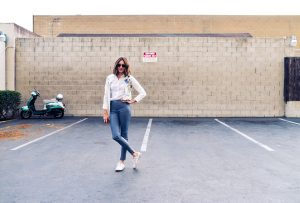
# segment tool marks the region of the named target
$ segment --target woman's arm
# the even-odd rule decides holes
[[[138,95],[132,100],[130,101],[134,101],[131,103],[139,102],[146,96],[146,92],[142,86],[140,84],[133,76],[130,76],[131,78],[132,83],[133,87],[138,93]]]
[[[109,81],[107,76],[104,89],[103,104],[103,109],[108,109],[108,100],[109,94],[108,96]]]
[[[109,80],[107,76],[104,89],[103,104],[103,117],[104,123],[108,123],[109,121],[108,105],[108,100],[109,94],[108,96]]]

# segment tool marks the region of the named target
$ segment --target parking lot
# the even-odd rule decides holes
[[[17,119],[0,123],[0,202],[179,202],[300,202],[300,118],[133,118],[129,131],[129,141],[134,148],[144,151],[137,170],[132,169],[130,155],[126,163],[126,169],[118,174],[114,170],[119,157],[120,146],[112,140],[109,126],[104,124],[101,117],[66,117],[62,119],[46,119],[37,117],[29,120],[23,120]]]

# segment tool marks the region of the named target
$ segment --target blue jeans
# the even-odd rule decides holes
[[[127,151],[133,155],[134,151],[130,146],[128,142],[128,128],[130,123],[131,115],[131,110],[130,105],[119,100],[112,100],[110,104],[110,125],[112,134],[112,138],[121,145],[121,153],[120,160],[126,160],[126,153]]]

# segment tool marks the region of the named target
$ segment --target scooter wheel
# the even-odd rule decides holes
[[[21,117],[21,118],[25,119],[29,119],[32,115],[33,114],[29,111],[21,111],[20,115]]]
[[[56,111],[54,114],[54,117],[57,118],[62,118],[64,115],[64,111],[62,110],[58,110],[60,111]]]

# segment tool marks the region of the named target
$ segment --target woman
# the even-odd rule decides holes
[[[130,105],[140,101],[146,96],[146,92],[136,79],[130,74],[130,67],[127,59],[121,56],[115,63],[113,71],[113,74],[108,75],[106,79],[104,96],[103,101],[103,118],[105,123],[110,123],[111,130],[112,134],[112,138],[121,145],[121,153],[120,160],[117,165],[115,170],[118,172],[123,171],[125,167],[126,154],[127,150],[133,157],[133,168],[136,169],[138,160],[141,156],[141,153],[135,150],[129,145],[128,140],[128,129],[131,117],[131,109]],[[139,94],[132,100],[131,93],[133,87]]]

